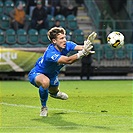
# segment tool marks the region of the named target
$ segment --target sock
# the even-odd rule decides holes
[[[49,92],[50,95],[56,96],[59,91],[59,90],[55,93],[51,93]]]
[[[41,85],[39,88],[39,92],[41,104],[42,106],[46,106],[46,103],[48,99],[48,89],[43,89]]]

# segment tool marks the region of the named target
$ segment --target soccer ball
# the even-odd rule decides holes
[[[116,49],[122,47],[124,44],[124,35],[123,34],[119,32],[114,31],[110,33],[107,37],[107,41],[110,46]]]

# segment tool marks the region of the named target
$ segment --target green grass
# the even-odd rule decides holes
[[[43,118],[39,116],[40,110],[40,103],[38,93],[38,89],[33,86],[27,81],[2,81],[0,84],[0,112],[1,110],[0,117],[1,117],[0,122],[0,132],[5,133],[9,132],[16,133],[24,132],[25,133],[31,132],[40,133],[42,132],[47,133],[109,133],[119,133],[123,132],[124,133],[128,133],[133,132],[133,126],[132,119],[133,121],[132,112],[132,95],[133,83],[131,80],[121,81],[116,81],[110,80],[112,81],[61,81],[60,90],[65,92],[69,95],[69,99],[65,101],[61,100],[54,99],[50,97],[47,105],[49,109],[49,113],[48,117]]]

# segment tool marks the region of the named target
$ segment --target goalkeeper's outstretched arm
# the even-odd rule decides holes
[[[78,44],[75,48],[75,50],[78,50],[78,53],[68,57],[66,56],[61,56],[58,61],[59,64],[72,64],[73,63],[84,56],[86,56],[91,53],[92,54],[96,52],[94,51],[92,51],[93,46],[92,45],[93,42],[96,37],[97,34],[94,32],[92,33],[88,36],[88,37],[86,41],[84,41],[84,46],[79,46]]]

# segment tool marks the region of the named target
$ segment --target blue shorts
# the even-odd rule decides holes
[[[40,75],[38,74],[43,74],[41,73],[37,73],[34,68],[29,72],[28,76],[30,83],[36,87],[38,87],[35,81],[36,76]],[[51,78],[47,77],[50,79],[50,86],[54,86],[52,87],[56,86],[54,87],[59,86],[59,83],[58,76],[56,76]]]

